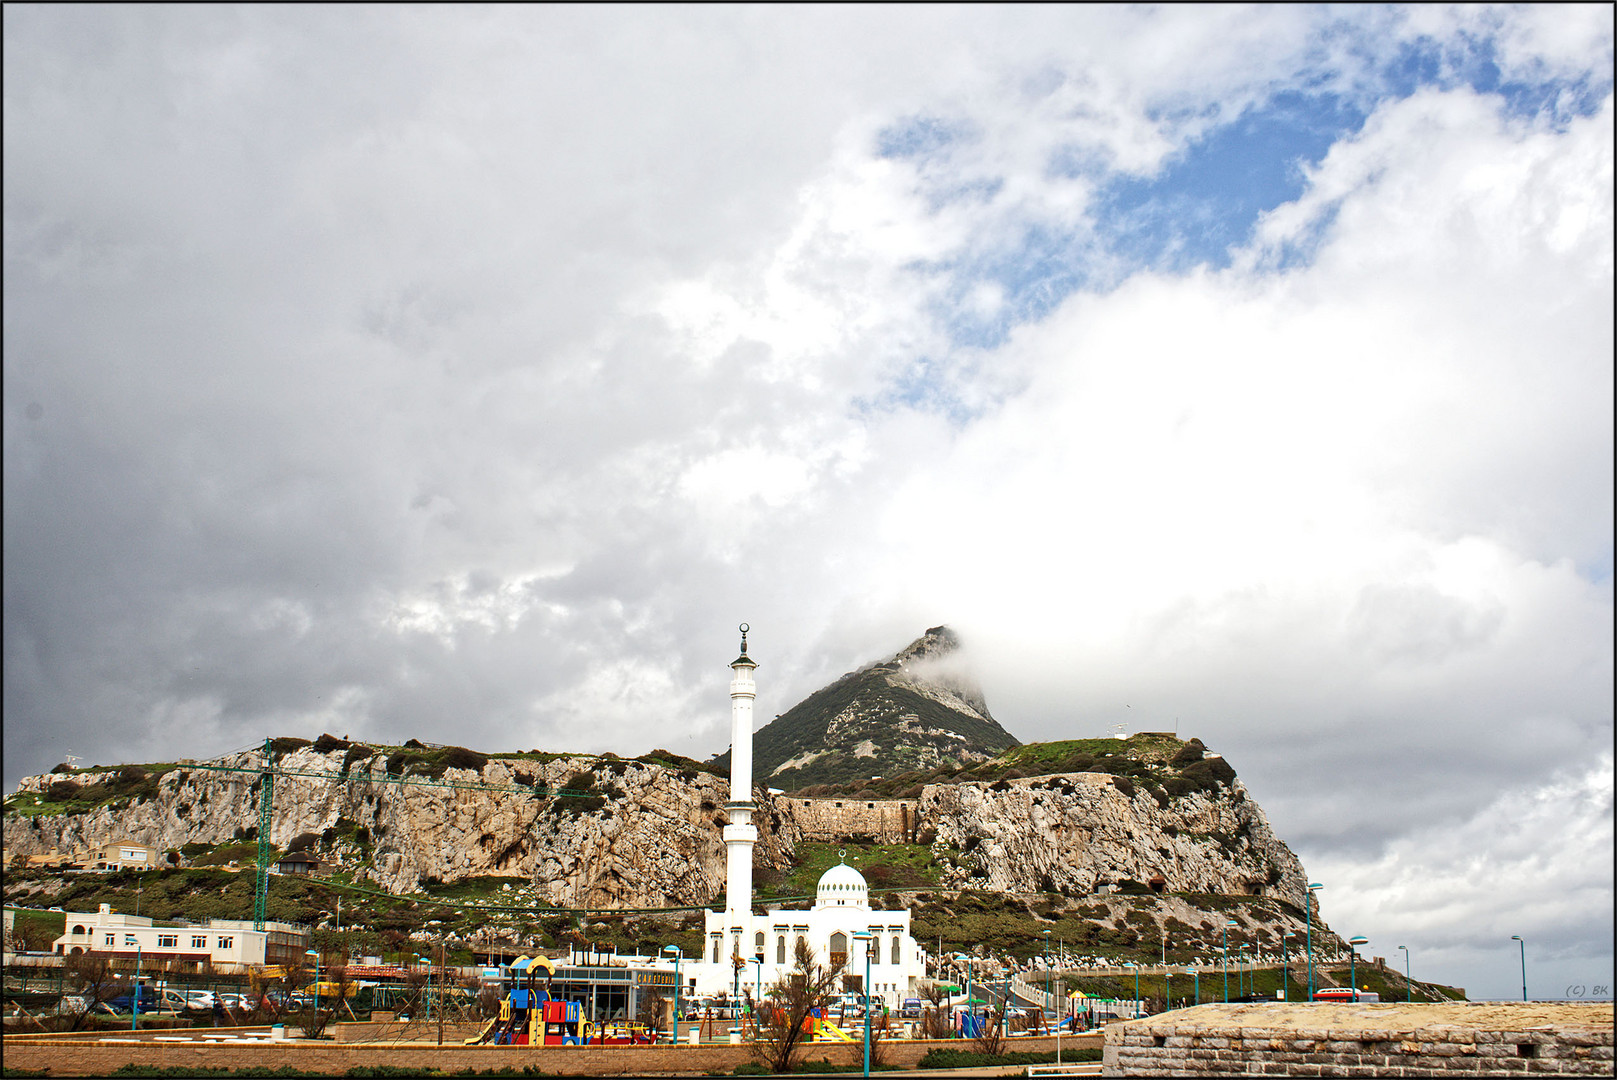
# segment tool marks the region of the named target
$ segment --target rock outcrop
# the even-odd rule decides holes
[[[437,784],[390,776],[380,754],[343,773],[344,753],[302,748],[280,758],[271,818],[270,842],[283,851],[300,838],[319,845],[323,855],[392,892],[412,891],[425,881],[504,875],[535,881],[545,902],[566,906],[649,907],[705,901],[724,891],[725,855],[721,832],[728,781],[706,772],[608,758],[564,757],[542,762],[493,758],[479,770],[449,768]],[[8,858],[54,850],[69,852],[112,841],[140,842],[165,851],[191,844],[222,845],[254,834],[259,821],[258,753],[242,753],[206,763],[244,771],[178,767],[162,774],[154,797],[115,810],[105,805],[85,813],[29,816],[8,810],[3,831]],[[779,835],[780,815],[766,811],[754,817],[760,833],[756,856],[762,865],[787,866],[792,840]],[[541,786],[552,792],[578,784],[581,776],[591,785],[589,796],[536,796],[530,789]],[[487,791],[450,786],[456,783],[529,788],[525,791]],[[53,777],[32,778],[19,789],[41,792]]]
[[[1165,891],[1273,896],[1301,909],[1306,897],[1306,876],[1299,860],[1274,834],[1265,815],[1238,780],[1213,792],[1197,791],[1161,802],[1150,793],[1104,774],[1084,772],[1019,779],[926,786],[918,800],[921,829],[935,828],[934,853],[957,864],[947,875],[949,885],[1006,892],[1050,891],[1078,896],[1130,881],[1149,886],[1158,875]]]
[[[700,769],[613,758],[490,759],[479,769],[448,768],[438,784],[390,774],[383,754],[345,763],[345,753],[304,747],[279,758],[269,840],[283,851],[296,842],[317,846],[323,856],[392,892],[409,892],[427,881],[503,875],[534,882],[539,901],[565,907],[640,908],[706,903],[724,893],[725,854],[722,839],[727,780]],[[944,885],[1012,892],[1052,891],[1084,896],[1132,881],[1147,885],[1159,874],[1167,891],[1267,895],[1301,907],[1307,887],[1301,866],[1236,779],[1172,797],[1103,773],[1079,772],[999,780],[926,785],[912,804],[914,831],[931,837],[934,854],[947,865]],[[221,845],[249,837],[259,822],[259,754],[243,752],[211,763],[242,772],[181,765],[161,774],[153,796],[116,810],[104,806],[85,813],[28,815],[8,808],[3,829],[7,857],[128,840],[175,852],[188,844]],[[805,830],[795,820],[805,802],[756,790],[757,866],[787,869]],[[45,789],[32,777],[25,790]],[[511,790],[478,790],[478,783]]]

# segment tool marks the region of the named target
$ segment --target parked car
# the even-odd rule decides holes
[[[185,1003],[184,1007],[194,1009],[205,1009],[212,1010],[217,998],[216,992],[209,990],[194,990],[188,992],[184,995]]]
[[[922,1013],[922,1002],[920,998],[904,998],[899,1011],[900,1018],[911,1019],[921,1018]]]
[[[135,1001],[135,993],[131,990],[108,999],[105,1003],[119,1013],[128,1013],[133,1010]],[[142,1012],[154,1012],[158,1010],[159,1000],[155,991],[146,987],[142,987],[139,993],[139,1004]]]

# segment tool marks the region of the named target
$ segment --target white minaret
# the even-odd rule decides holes
[[[730,665],[734,673],[730,688],[732,708],[731,773],[730,800],[726,805],[731,823],[722,830],[727,850],[726,920],[732,928],[740,929],[751,914],[752,875],[752,856],[758,830],[749,822],[754,805],[751,799],[752,775],[752,718],[755,693],[754,669],[758,666],[747,654],[746,635],[750,627],[744,623],[739,628],[742,635],[740,656]]]

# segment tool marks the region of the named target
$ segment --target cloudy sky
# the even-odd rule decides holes
[[[1533,997],[1612,984],[1613,75],[1611,8],[782,9],[5,7],[4,12],[4,752],[6,786],[75,754],[92,763],[211,755],[282,734],[704,756],[724,750],[736,623],[750,621],[766,720],[830,679],[946,621],[963,634],[995,715],[1022,740],[1103,735],[1116,724],[1196,735],[1229,758],[1318,882],[1332,927],[1479,997],[1520,994],[1515,934],[1525,936]]]

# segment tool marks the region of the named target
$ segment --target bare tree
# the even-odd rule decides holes
[[[805,1034],[804,1025],[814,1008],[825,1010],[836,997],[836,991],[845,963],[819,965],[805,939],[799,937],[794,954],[794,970],[776,982],[770,989],[768,1001],[758,1004],[756,1034],[752,1042],[753,1056],[774,1073],[791,1072],[802,1052]]]
[[[942,1039],[950,1036],[950,1027],[947,1009],[944,1004],[944,1000],[947,995],[942,983],[932,980],[924,980],[918,983],[918,991],[926,1003],[922,1010],[921,1025],[921,1037],[929,1039]]]
[[[117,996],[118,978],[107,955],[93,952],[84,952],[69,957],[66,962],[66,969],[71,978],[78,984],[78,996],[82,1007],[75,1009],[71,1030],[81,1030],[89,1016],[103,1002]],[[138,994],[138,984],[134,990]]]
[[[1004,1022],[1008,997],[1002,997],[997,1005],[986,1010],[988,1014],[982,1021],[983,1025],[973,1039],[979,1053],[996,1056],[1005,1052]]]

